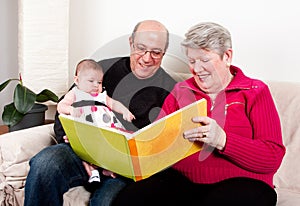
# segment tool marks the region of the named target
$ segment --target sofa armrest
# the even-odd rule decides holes
[[[1,198],[0,202],[4,201],[2,200],[3,196],[7,197],[12,196],[18,196],[18,194],[22,196],[26,178],[29,170],[29,160],[37,153],[44,148],[51,145],[56,143],[54,137],[53,124],[49,124],[16,131],[7,133],[0,136],[0,184]],[[14,194],[5,194],[9,191]]]

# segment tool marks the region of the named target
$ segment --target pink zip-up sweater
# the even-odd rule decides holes
[[[274,188],[273,177],[280,165],[285,153],[285,148],[282,142],[282,134],[279,116],[269,89],[267,85],[259,80],[252,79],[244,75],[240,69],[232,65],[230,69],[234,77],[225,90],[219,93],[213,106],[209,97],[202,91],[198,87],[193,77],[185,81],[177,83],[171,93],[166,99],[163,105],[162,110],[158,117],[158,119],[202,98],[207,99],[208,111],[208,116],[216,120],[226,133],[227,138],[225,148],[221,151],[203,144],[203,150],[184,159],[173,165],[173,168],[179,171],[195,183],[215,183],[229,178],[238,177],[247,177],[257,179],[263,181]]]

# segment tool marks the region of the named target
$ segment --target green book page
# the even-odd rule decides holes
[[[117,133],[94,126],[73,120],[63,115],[59,116],[67,136],[70,142],[71,146],[76,154],[82,159],[93,164],[109,170],[126,177],[134,178],[131,158],[126,137],[122,134]]]

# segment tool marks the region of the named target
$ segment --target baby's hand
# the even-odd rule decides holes
[[[106,176],[109,176],[113,178],[116,178],[116,174],[111,171],[104,169],[103,168],[102,174]]]
[[[73,107],[70,112],[70,115],[74,117],[80,117],[82,113],[82,109],[80,108],[75,108]]]
[[[89,176],[93,175],[92,174],[92,171],[98,168],[97,166],[91,164],[84,161],[82,161],[84,167]]]
[[[130,122],[134,119],[135,119],[135,117],[130,111],[126,111],[128,112],[123,113],[123,119]]]

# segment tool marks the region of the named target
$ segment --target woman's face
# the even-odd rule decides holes
[[[219,92],[227,86],[228,80],[230,76],[229,66],[231,62],[231,58],[232,50],[230,49],[226,51],[222,58],[220,55],[215,52],[210,50],[210,51],[202,49],[187,48],[187,55],[189,63],[190,70],[193,75],[196,82],[200,89],[209,94],[210,93],[214,94]]]

